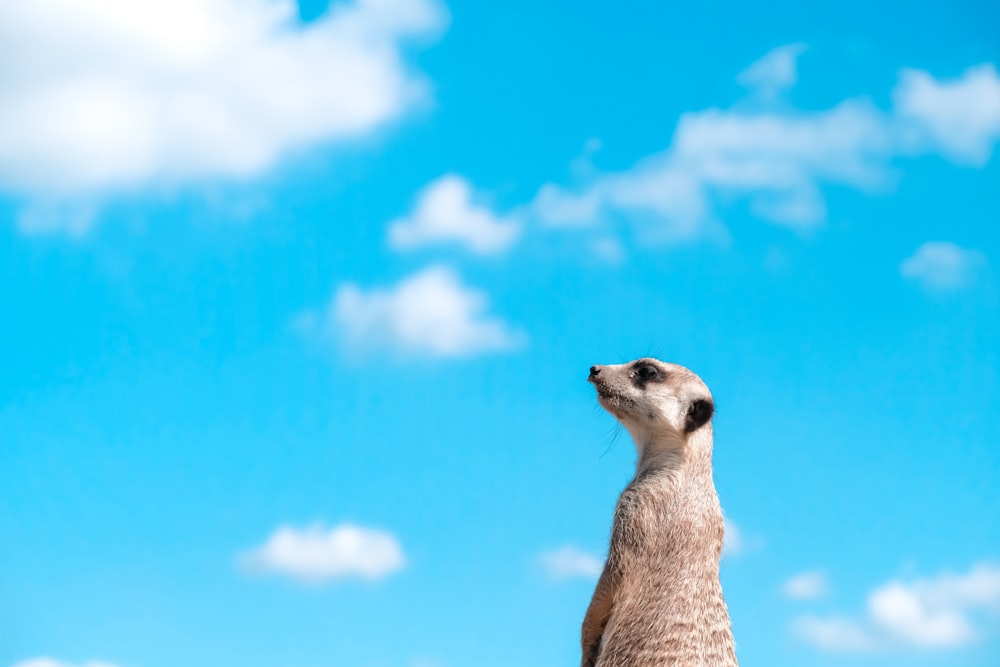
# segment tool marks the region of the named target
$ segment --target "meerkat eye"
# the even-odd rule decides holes
[[[659,375],[658,370],[653,366],[649,364],[645,364],[638,367],[636,371],[637,375],[640,380],[647,381],[654,379]]]

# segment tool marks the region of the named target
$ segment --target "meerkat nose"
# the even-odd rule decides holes
[[[601,370],[601,366],[595,365],[590,368],[588,380],[592,380],[598,376]]]

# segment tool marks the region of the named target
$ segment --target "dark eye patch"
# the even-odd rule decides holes
[[[659,382],[665,379],[664,375],[655,365],[648,363],[639,363],[634,368],[634,377],[636,381],[640,386],[650,382]]]

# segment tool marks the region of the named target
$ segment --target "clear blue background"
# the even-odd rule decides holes
[[[896,576],[957,571],[1000,557],[1000,380],[1000,310],[992,271],[972,289],[931,296],[899,276],[899,263],[927,240],[947,240],[981,251],[994,267],[1000,262],[1000,162],[964,169],[933,155],[906,161],[891,193],[828,189],[829,224],[807,236],[763,224],[738,205],[723,209],[732,244],[634,245],[620,267],[592,260],[566,235],[538,229],[507,256],[484,260],[445,250],[399,255],[385,246],[385,223],[408,210],[418,189],[445,172],[458,172],[493,194],[500,208],[527,202],[543,182],[564,180],[587,138],[600,137],[599,168],[616,171],[667,145],[680,114],[738,101],[736,74],[775,45],[808,43],[792,98],[799,109],[823,109],[848,96],[867,95],[884,107],[901,66],[954,78],[970,65],[1000,61],[999,5],[987,2],[692,3],[452,2],[450,28],[438,43],[412,56],[434,85],[435,106],[370,145],[346,152],[320,149],[236,190],[261,194],[268,203],[247,222],[211,205],[196,187],[169,198],[136,196],[106,203],[98,226],[81,239],[24,236],[14,226],[15,200],[0,205],[0,338],[0,666],[42,654],[80,663],[98,657],[126,667],[389,667],[428,658],[448,667],[576,664],[578,626],[593,586],[589,579],[552,582],[537,564],[539,552],[568,543],[602,554],[615,498],[632,473],[634,449],[599,409],[586,379],[587,367],[651,354],[695,368],[717,397],[715,478],[724,507],[752,545],[722,568],[742,665],[1000,665],[996,614],[983,619],[984,637],[964,649],[828,655],[793,637],[788,623],[806,611],[861,617],[867,592]],[[524,349],[461,360],[402,360],[386,354],[356,360],[302,337],[293,324],[298,313],[326,304],[338,284],[385,285],[424,267],[433,256],[458,267],[465,281],[490,293],[492,312],[528,332]],[[405,571],[375,583],[347,579],[318,587],[245,576],[235,560],[281,524],[317,521],[381,527],[397,535],[409,559]],[[833,593],[817,603],[793,602],[780,593],[786,578],[809,568],[826,570]],[[764,268],[774,248],[787,260],[781,272]],[[306,21],[324,11],[321,3],[302,3]]]

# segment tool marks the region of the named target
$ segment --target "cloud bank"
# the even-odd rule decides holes
[[[909,647],[947,649],[966,645],[977,638],[976,618],[1000,613],[1000,565],[983,562],[964,574],[945,573],[936,577],[911,581],[893,580],[874,590],[868,597],[864,618],[859,619],[835,616],[802,616],[793,623],[793,632],[803,640],[825,650],[847,652],[887,650]]]
[[[787,104],[766,103],[796,82],[796,57],[804,50],[800,44],[777,48],[739,75],[739,81],[751,89],[752,104],[745,101],[728,110],[715,108],[682,114],[668,148],[639,160],[632,168],[616,173],[598,174],[575,186],[542,185],[531,207],[537,219],[551,226],[581,226],[620,216],[650,223],[644,226],[658,241],[681,242],[724,232],[719,222],[723,208],[733,202],[744,201],[758,219],[800,230],[816,227],[827,219],[827,205],[821,188],[833,184],[869,192],[887,189],[892,182],[890,166],[896,158],[934,152],[960,165],[982,166],[988,160],[1000,135],[1000,78],[991,63],[970,68],[953,80],[941,80],[919,70],[903,70],[893,91],[894,108],[885,112],[865,98],[846,99],[824,111],[799,111]]]
[[[291,153],[319,144],[350,141],[365,137],[428,100],[428,84],[406,64],[402,48],[413,39],[426,40],[440,33],[448,18],[433,0],[354,0],[334,3],[323,16],[305,25],[299,20],[296,2],[289,0],[34,0],[0,3],[0,135],[0,190],[30,198],[94,197],[161,184],[186,183],[197,179],[242,178],[263,173]]]

